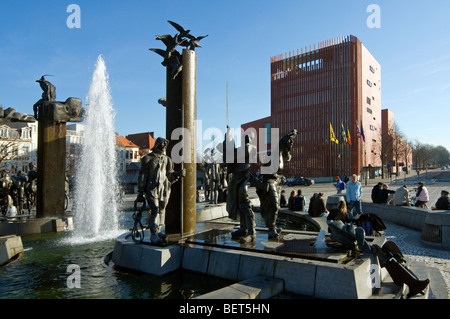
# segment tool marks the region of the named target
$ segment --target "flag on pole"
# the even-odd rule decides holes
[[[347,131],[348,141],[347,141],[349,145],[352,145],[351,140],[351,139],[348,127],[347,126]]]
[[[363,141],[364,143],[365,141],[365,137],[362,123],[362,119],[361,121],[361,134]]]
[[[346,132],[342,123],[341,124],[341,130],[342,140],[344,143],[348,143],[348,139],[346,133]]]
[[[364,142],[365,142],[365,138],[364,133],[362,127],[362,120],[361,123],[361,130],[358,124],[357,127],[357,137],[362,139],[363,141]]]
[[[330,141],[332,142],[336,142],[334,143],[339,144],[339,142],[337,138],[336,139],[332,126],[330,121]]]

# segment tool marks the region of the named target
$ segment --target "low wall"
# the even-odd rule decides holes
[[[0,266],[1,266],[7,263],[13,258],[18,255],[18,254],[23,253],[23,248],[22,241],[20,236],[10,235],[12,236],[1,236],[0,239]]]
[[[69,217],[59,218],[56,217],[52,218],[23,218],[17,217],[17,218],[5,220],[0,221],[0,236],[9,235],[20,235],[20,236],[53,232],[60,232],[73,229],[73,217]]]
[[[392,222],[405,227],[421,231],[421,240],[427,243],[442,247],[446,249],[450,249],[450,211],[436,211],[414,207],[386,205],[364,202],[362,202],[362,209],[364,213],[371,213],[379,216],[382,220]]]

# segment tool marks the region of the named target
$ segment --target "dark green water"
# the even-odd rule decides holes
[[[69,232],[64,233],[53,233],[22,237],[25,253],[17,260],[0,268],[0,299],[12,298],[17,299],[34,299],[38,298],[53,299],[81,298],[86,299],[102,298],[115,299],[182,299],[198,295],[227,286],[230,282],[216,278],[181,271],[161,278],[149,275],[123,272],[104,264],[103,260],[106,255],[114,249],[114,239],[106,240],[90,243],[73,245],[68,243]],[[67,279],[72,273],[67,273],[67,267],[73,264],[78,265],[80,269],[80,288],[68,288]],[[124,231],[131,226],[131,214],[123,212],[121,216],[121,227]]]

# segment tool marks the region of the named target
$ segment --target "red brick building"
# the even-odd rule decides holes
[[[338,175],[362,174],[369,170],[373,172],[381,166],[381,66],[360,41],[355,36],[347,36],[321,42],[317,45],[280,55],[271,58],[271,109],[270,124],[265,127],[279,128],[279,135],[283,136],[293,129],[298,129],[298,134],[292,152],[292,161],[285,166],[286,177],[299,177],[328,178]],[[242,125],[244,129],[253,124],[259,127],[270,121],[266,118]],[[331,142],[330,137],[330,124],[339,143]],[[365,141],[357,136],[358,129],[363,130]],[[342,127],[347,137],[346,143],[342,138]]]

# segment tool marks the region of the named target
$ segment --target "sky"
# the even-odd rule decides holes
[[[69,97],[79,97],[85,102],[98,55],[102,55],[106,63],[115,111],[115,129],[121,135],[155,131],[155,137],[165,136],[165,108],[158,104],[158,99],[165,96],[165,69],[161,64],[163,58],[147,49],[166,47],[155,35],[172,34],[177,32],[166,20],[172,20],[189,29],[194,36],[209,35],[199,43],[203,46],[197,49],[197,117],[204,142],[197,147],[206,147],[211,137],[206,133],[210,127],[225,131],[226,123],[227,84],[228,83],[229,127],[239,128],[241,124],[265,117],[270,115],[270,57],[334,38],[351,34],[359,38],[381,65],[382,108],[393,110],[396,124],[407,138],[436,146],[441,145],[450,150],[450,57],[450,2],[443,0],[422,1],[384,0],[318,0],[312,1],[292,0],[90,0],[17,0],[0,2],[0,104],[5,108],[14,107],[17,111],[32,114],[32,106],[41,96],[42,91],[35,81],[45,74],[53,75],[46,78],[56,86],[56,100],[64,101]],[[371,4],[377,5],[378,11],[369,10]],[[73,10],[70,4],[76,4],[80,10]]]

